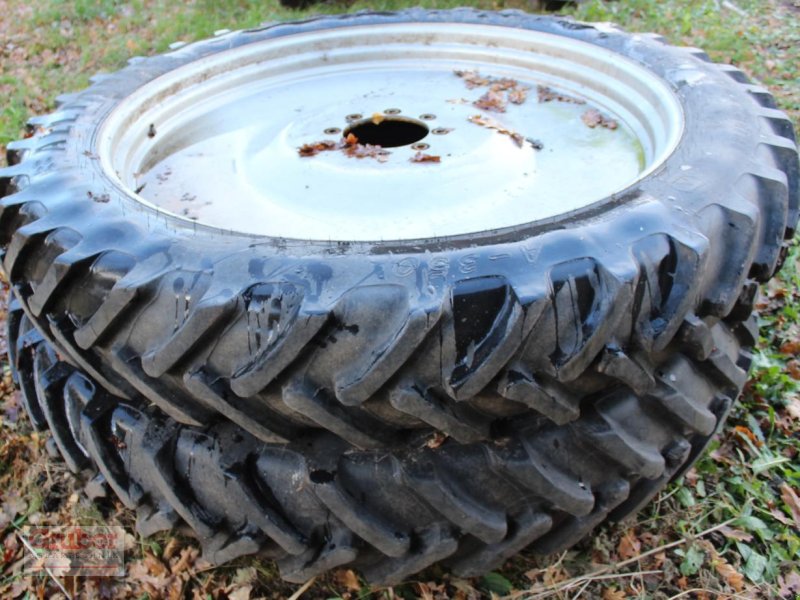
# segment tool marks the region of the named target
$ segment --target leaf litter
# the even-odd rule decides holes
[[[360,143],[358,139],[352,132],[337,141],[331,140],[324,140],[316,142],[304,144],[298,148],[298,153],[300,157],[313,157],[323,152],[334,151],[340,151],[348,157],[361,159],[366,158],[372,158],[382,163],[386,162],[390,153],[381,146],[377,145]]]
[[[583,113],[582,120],[588,127],[592,128],[601,127],[612,130],[616,130],[618,127],[618,122],[614,119],[602,113],[598,110],[594,108],[590,108]]]
[[[498,121],[486,115],[472,115],[468,120],[472,123],[490,129],[494,130],[501,134],[509,136],[519,148],[522,148],[526,142],[536,150],[541,150],[544,146],[540,141],[530,138],[526,138],[521,134],[510,129]]]

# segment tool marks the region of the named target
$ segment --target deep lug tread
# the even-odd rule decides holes
[[[324,391],[311,388],[309,384],[297,383],[292,383],[283,388],[282,396],[285,404],[296,411],[306,415],[322,427],[328,429],[345,440],[359,448],[379,448],[385,442],[377,434],[380,427],[374,423],[358,425],[356,421],[364,421],[365,417],[354,419],[347,411],[346,407],[340,405],[332,399],[326,397]]]
[[[59,362],[53,351],[41,343],[36,350],[33,367],[38,401],[45,415],[50,430],[60,453],[63,457],[68,468],[74,473],[80,473],[83,469],[88,468],[90,461],[84,450],[78,445],[70,430],[65,411],[65,383],[75,370],[63,362]]]
[[[595,499],[591,491],[578,480],[574,474],[566,472],[555,465],[530,442],[523,441],[515,443],[509,443],[501,449],[486,449],[491,470],[505,475],[526,489],[531,491],[551,504],[572,515],[583,516],[591,512]]]
[[[423,393],[412,387],[401,387],[391,392],[390,399],[391,404],[395,409],[418,418],[429,425],[462,443],[470,443],[490,438],[489,426],[487,422],[476,413],[467,407],[451,404],[445,399],[438,399],[431,392]]]
[[[519,515],[513,518],[509,526],[509,536],[504,540],[496,544],[480,547],[470,552],[462,553],[454,560],[448,561],[447,566],[452,569],[455,574],[461,577],[474,577],[499,567],[508,559],[520,552],[551,529],[553,524],[552,518],[545,513],[537,512],[529,507]]]
[[[438,322],[441,315],[441,307],[430,310],[419,310],[411,313],[408,319],[403,325],[401,331],[397,333],[387,345],[379,350],[375,359],[363,372],[345,377],[338,377],[335,383],[335,395],[344,404],[352,406],[361,404],[381,388],[386,382],[410,357],[412,353],[422,342],[425,337]]]
[[[316,495],[331,511],[338,518],[356,534],[376,548],[382,553],[391,557],[401,557],[409,551],[411,544],[411,538],[407,533],[387,522],[377,515],[371,513],[347,492],[335,478],[331,481],[325,481],[315,484],[314,490]]]
[[[694,359],[698,361],[703,361],[708,359],[714,348],[713,340],[710,329],[704,321],[695,315],[687,315],[685,320],[678,333],[678,339],[683,349]]]
[[[593,510],[588,516],[576,517],[571,516],[561,523],[557,529],[534,542],[532,549],[539,554],[553,554],[573,545],[597,525],[604,520],[609,513],[629,496],[630,490],[629,483],[625,480],[612,481],[595,491],[598,500]]]
[[[97,258],[98,253],[94,251],[87,251],[78,246],[60,255],[51,265],[41,282],[37,285],[33,295],[28,300],[28,305],[32,314],[39,317],[47,310],[49,305],[61,291],[71,278],[75,278],[77,272],[87,268]]]
[[[142,357],[142,368],[148,376],[158,378],[181,361],[185,360],[186,355],[203,341],[211,338],[220,327],[227,323],[228,319],[238,306],[239,298],[231,290],[227,289],[214,296],[204,299],[196,305],[188,317],[174,334],[160,347],[149,352]]]
[[[138,392],[179,422],[184,424],[199,426],[208,421],[211,415],[210,411],[201,409],[195,404],[188,407],[180,407],[168,401],[171,396],[166,387],[161,381],[150,378],[144,374],[143,370],[135,364],[139,359],[133,357],[125,358],[128,353],[125,348],[114,348],[110,353],[110,366],[136,388]]]
[[[629,430],[628,425],[618,420],[609,409],[610,404],[618,401],[630,403],[639,402],[635,397],[622,395],[617,398],[611,398],[611,403],[601,402],[595,403],[596,418],[586,420],[578,426],[579,435],[588,441],[594,449],[601,452],[631,473],[650,479],[660,476],[665,468],[664,458],[657,449],[653,447],[649,441],[641,439],[634,431]]]
[[[302,555],[279,560],[278,564],[282,578],[292,583],[303,583],[327,571],[351,562],[356,559],[358,552],[354,545],[353,536],[344,530],[337,530],[335,537],[326,541],[321,551],[311,550]]]
[[[443,347],[444,351],[443,380],[447,392],[454,400],[461,400],[473,396],[485,388],[515,353],[521,344],[524,312],[513,290],[506,281],[497,278],[467,280],[457,283],[451,293],[450,308],[447,320],[443,327]],[[482,301],[495,303],[498,296],[502,299],[500,305],[486,310],[496,310],[488,330],[471,331],[474,308],[482,306]]]
[[[295,428],[288,424],[284,418],[274,413],[265,406],[260,410],[259,416],[252,416],[238,408],[242,403],[240,398],[229,398],[225,392],[217,390],[207,382],[208,376],[201,371],[187,373],[184,377],[184,382],[189,390],[205,403],[257,438],[268,443],[287,443],[295,432]]]
[[[525,405],[548,418],[557,424],[561,425],[577,419],[580,414],[578,397],[571,393],[557,382],[549,381],[542,377],[536,377],[529,373],[523,365],[515,365],[503,375],[498,384],[498,392],[503,397]]]
[[[607,346],[601,355],[597,365],[598,372],[624,382],[627,386],[639,395],[646,395],[656,384],[651,372],[652,369],[644,366],[615,346]]]
[[[452,535],[449,525],[434,524],[415,534],[415,547],[407,554],[399,559],[385,560],[369,566],[363,569],[366,581],[380,582],[386,585],[397,585],[416,573],[454,554],[458,548],[457,539]]]
[[[231,388],[238,396],[247,397],[257,394],[273,381],[305,348],[308,343],[316,336],[329,320],[329,313],[325,312],[320,314],[298,315],[295,320],[275,343],[238,371],[231,379]]]
[[[130,400],[134,395],[134,387],[129,385],[115,373],[115,378],[113,382],[104,375],[108,370],[101,371],[97,363],[97,359],[86,353],[81,352],[69,338],[70,334],[67,327],[51,320],[49,330],[52,334],[54,345],[59,349],[63,351],[66,358],[84,371],[94,380],[98,382],[113,395]]]
[[[453,480],[445,473],[440,471],[433,465],[421,465],[413,465],[408,468],[401,467],[406,484],[432,508],[452,523],[486,543],[497,543],[507,535],[507,524],[504,514],[481,503],[468,493],[463,486]]]

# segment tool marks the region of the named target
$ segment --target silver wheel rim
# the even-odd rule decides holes
[[[684,126],[680,105],[666,84],[637,63],[594,45],[544,33],[486,25],[411,23],[341,28],[265,40],[203,58],[153,80],[122,101],[105,120],[98,135],[97,151],[105,171],[140,202],[183,220],[247,234],[303,239],[367,241],[439,238],[533,223],[587,207],[634,184],[657,168],[675,148]],[[530,91],[522,104],[513,104],[505,91],[505,112],[484,111],[474,105],[490,87],[468,88],[462,72],[476,72],[482,77],[511,79]],[[364,132],[378,122],[377,137],[385,141],[388,124],[419,140],[381,150],[369,149],[365,158],[357,158],[341,140],[344,132]],[[538,101],[539,85],[584,102]],[[588,109],[618,123],[617,129],[586,125]],[[329,141],[344,147],[301,156],[304,145]]]

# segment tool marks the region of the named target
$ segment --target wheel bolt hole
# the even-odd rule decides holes
[[[414,144],[428,135],[429,129],[425,124],[412,119],[396,117],[392,118],[385,118],[376,123],[371,119],[356,122],[349,126],[343,133],[344,137],[353,134],[361,144],[369,144],[389,148],[404,146]]]
[[[341,132],[341,129],[337,127],[331,127],[324,130],[324,133],[329,135],[333,135],[337,134]]]
[[[417,150],[425,150],[429,148],[429,144],[425,143],[416,143],[411,146],[412,149]]]

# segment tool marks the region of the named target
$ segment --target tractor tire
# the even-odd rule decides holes
[[[485,572],[526,547],[547,554],[571,546],[603,521],[633,514],[699,456],[742,389],[758,333],[753,309],[757,288],[778,270],[798,221],[798,157],[792,125],[765,90],[732,66],[712,64],[702,51],[669,46],[659,36],[628,34],[611,26],[515,12],[413,10],[395,13],[364,13],[269,25],[194,43],[99,77],[84,91],[59,98],[57,112],[29,121],[29,138],[8,145],[8,167],[0,171],[0,242],[3,268],[14,297],[8,321],[10,362],[34,426],[48,429],[71,470],[88,476],[95,494],[107,484],[136,514],[143,535],[186,523],[215,563],[258,551],[278,560],[283,578],[298,582],[337,566],[352,566],[374,582],[395,583],[438,561],[464,576]],[[300,167],[314,173],[354,173],[353,198],[332,194],[335,211],[287,218],[285,235],[268,219],[245,219],[236,209],[246,187],[223,193],[221,173],[231,160],[243,178],[265,181],[248,163],[260,124],[245,122],[246,111],[212,105],[220,98],[255,106],[252,70],[267,64],[280,83],[257,92],[267,99],[322,71],[299,60],[307,54],[358,83],[358,68],[340,67],[369,54],[374,43],[401,65],[427,57],[433,71],[443,52],[461,66],[476,62],[485,76],[524,73],[501,59],[526,60],[528,39],[540,52],[538,76],[565,101],[556,108],[575,124],[575,104],[597,104],[617,118],[592,122],[592,140],[623,133],[644,147],[639,174],[599,198],[547,188],[552,199],[513,205],[513,186],[494,186],[491,211],[470,195],[484,175],[478,158],[405,152],[449,143],[465,130],[478,151],[504,143],[545,165],[561,138],[524,139],[484,118],[453,128],[424,124],[464,110],[458,98],[404,123],[433,134],[423,145],[394,143],[390,158],[364,145],[364,156],[343,156],[352,146],[301,145],[299,153],[265,153],[288,186]],[[148,181],[173,203],[166,210],[136,182],[142,172],[234,126],[249,137],[170,189],[164,170]],[[230,223],[196,221],[173,207],[190,198],[194,178],[216,194],[208,204],[229,203]],[[386,113],[366,120],[359,105],[332,131],[361,131],[399,120]],[[395,169],[408,183],[408,205],[424,200],[411,211],[390,184],[369,188],[379,169]],[[445,174],[461,159],[469,179],[457,197],[436,185],[462,185]],[[540,105],[488,107],[533,114],[559,102],[540,98]],[[397,240],[381,220],[381,211],[398,211]],[[469,85],[518,85],[508,77],[484,80],[475,72]],[[450,221],[434,211],[463,201],[465,209]],[[299,222],[324,233],[301,239]],[[284,117],[278,101],[264,122]]]

